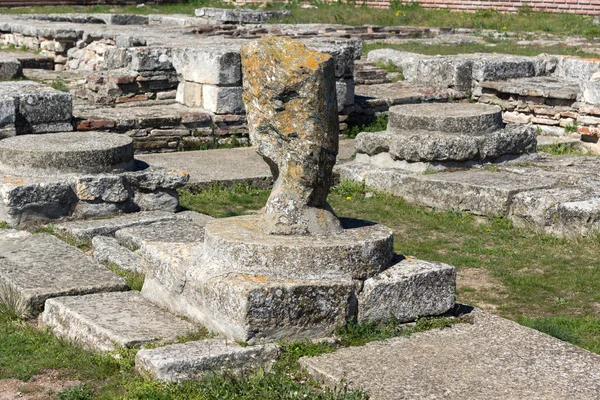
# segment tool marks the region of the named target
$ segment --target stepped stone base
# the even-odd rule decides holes
[[[61,297],[48,300],[42,318],[43,324],[49,327],[53,333],[62,338],[81,345],[91,350],[98,351],[109,351],[119,347],[138,347],[147,343],[162,343],[175,340],[177,336],[182,336],[194,332],[198,327],[169,313],[144,299],[137,291],[117,293],[102,293],[83,296]]]
[[[189,180],[187,173],[148,167],[133,159],[133,147],[131,139],[121,135],[106,133],[90,132],[86,133],[58,133],[35,136],[28,135],[5,139],[0,142],[0,218],[13,226],[42,223],[61,218],[79,219],[104,217],[126,212],[164,210],[174,212],[179,208],[177,190]]]
[[[49,234],[38,234],[32,235],[22,232],[11,230],[0,230],[0,253],[3,257],[0,261],[0,292],[17,297],[25,312],[33,316],[41,312],[47,299],[63,296],[70,296],[102,292],[122,291],[127,289],[125,281],[90,257],[74,247]]]
[[[421,263],[412,266],[412,260],[393,265],[392,239],[390,229],[377,225],[358,225],[347,220],[341,222],[348,232],[322,237],[292,237],[258,234],[251,228],[256,221],[256,216],[214,220],[205,227],[205,245],[194,243],[157,243],[143,244],[140,250],[147,276],[141,293],[149,300],[174,312],[187,316],[233,340],[239,340],[254,344],[281,340],[323,337],[332,333],[334,329],[361,310],[366,319],[376,318],[384,321],[394,314],[403,320],[413,320],[419,316],[442,314],[454,305],[454,267]],[[408,291],[413,294],[427,294],[426,299],[417,295],[416,300],[407,301],[403,295],[382,299],[381,294],[391,291]],[[432,280],[438,282],[430,289],[425,288]]]
[[[156,379],[177,382],[197,378],[203,374],[224,370],[231,371],[238,371],[248,369],[257,369],[265,366],[275,360],[278,354],[278,346],[274,344],[244,347],[234,342],[217,339],[170,345],[154,349],[141,349],[136,356],[136,368]]]

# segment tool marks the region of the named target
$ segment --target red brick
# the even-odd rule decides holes
[[[115,127],[115,120],[97,119],[98,120],[90,119],[86,120],[76,121],[75,131],[89,131],[105,129],[111,129]]]
[[[596,127],[593,127],[579,126],[577,130],[578,133],[582,135],[600,137],[600,128]]]

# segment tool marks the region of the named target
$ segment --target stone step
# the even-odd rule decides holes
[[[121,291],[128,290],[127,286],[121,278],[78,249],[49,234],[36,234],[32,235],[25,232],[12,230],[0,230],[0,292],[15,299],[15,305],[31,316],[35,316],[41,312],[47,299],[63,296],[73,296],[91,293]]]
[[[463,135],[477,136],[503,128],[502,113],[500,107],[481,104],[457,103],[449,104],[431,103],[433,104],[410,104],[394,106],[389,109],[388,131],[403,130],[408,131],[413,130],[440,131],[446,133],[459,133]]]
[[[379,400],[412,399],[435,399],[450,398],[460,400],[519,399],[597,399],[600,392],[600,356],[537,331],[499,317],[476,310],[472,313],[472,323],[460,323],[448,328],[438,329],[383,341],[370,343],[364,346],[344,348],[330,354],[300,359],[300,365],[316,379],[337,390],[360,389],[366,391],[370,399]]]
[[[387,71],[377,66],[373,63],[366,60],[355,60],[355,67],[354,76],[355,84],[360,85],[366,85],[377,84],[390,83],[391,81],[388,77]]]
[[[272,344],[249,346],[242,346],[232,341],[227,341],[220,339],[208,339],[208,340],[169,345],[153,349],[141,349],[136,356],[136,368],[141,372],[145,373],[158,380],[173,382],[178,382],[197,378],[203,374],[225,370],[236,371],[251,369],[255,370],[274,361],[278,355],[278,345]]]
[[[204,227],[187,220],[174,219],[176,220],[171,220],[155,222],[147,225],[140,225],[121,229],[115,232],[115,237],[121,245],[133,250],[137,250],[144,245],[159,242],[182,243],[202,243],[204,240]]]
[[[137,347],[149,343],[165,343],[173,341],[179,336],[189,335],[199,330],[197,326],[174,315],[149,302],[136,291],[115,293],[101,293],[82,296],[62,297],[54,298],[47,301],[45,310],[42,316],[42,323],[50,328],[53,333],[62,338],[94,351],[110,351],[120,347]]]
[[[141,212],[126,214],[111,218],[86,220],[65,222],[54,225],[56,230],[79,239],[90,239],[96,236],[113,236],[116,231],[129,227],[151,224],[155,222],[169,220],[174,220],[180,216],[174,213],[158,211],[145,211]],[[184,214],[180,217],[186,218]]]
[[[507,155],[517,156],[536,152],[536,133],[533,128],[526,126],[509,125],[505,128],[490,132],[481,132],[477,135],[467,135],[460,133],[437,131],[421,129],[399,129],[383,132],[364,132],[359,134],[356,139],[357,161],[365,162],[363,155],[376,156],[386,152],[392,160],[402,160],[410,162],[464,162],[472,160],[492,160]]]

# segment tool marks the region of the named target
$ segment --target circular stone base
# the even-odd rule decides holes
[[[213,220],[205,226],[204,254],[207,258],[217,261],[229,270],[258,274],[267,273],[271,275],[290,279],[301,278],[307,279],[344,278],[363,279],[374,275],[390,266],[393,258],[393,234],[391,229],[371,222],[351,219],[339,219],[344,229],[340,234],[318,236],[280,235],[266,235],[258,229],[258,215]]]
[[[403,130],[414,130],[437,131],[448,133],[456,133],[476,136],[502,128],[503,126],[501,109],[497,106],[481,104],[457,103],[424,103],[420,104],[399,105],[390,108],[389,113],[388,131]]]
[[[5,139],[0,141],[0,170],[25,174],[30,173],[44,173],[48,174],[61,173],[102,173],[128,168],[133,162],[133,143],[130,137],[118,134],[95,132],[66,132],[56,133],[18,136]]]

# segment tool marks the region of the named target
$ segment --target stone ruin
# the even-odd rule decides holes
[[[333,61],[330,55],[310,50],[300,43],[286,38],[264,38],[243,47],[245,100],[248,104],[253,139],[258,150],[278,176],[267,207],[257,215],[215,219],[192,212],[169,213],[145,212],[109,219],[57,223],[54,230],[80,238],[92,239],[95,259],[146,274],[142,292],[128,291],[123,280],[73,247],[48,234],[9,230],[0,231],[0,251],[7,258],[0,262],[0,289],[14,291],[31,317],[41,314],[41,322],[57,335],[97,352],[158,342],[161,346],[139,350],[136,359],[137,369],[158,379],[173,381],[195,378],[206,371],[223,368],[259,367],[277,357],[277,340],[324,338],[349,320],[384,322],[393,317],[402,323],[426,316],[443,314],[455,307],[455,268],[446,264],[430,263],[394,254],[392,229],[372,222],[337,217],[325,201],[331,182],[331,170],[338,151]],[[168,186],[182,183],[180,175],[154,174],[133,169],[131,140],[121,135],[76,133],[16,136],[0,142],[1,166],[25,181],[36,180],[38,189],[51,185],[38,176],[49,176],[56,172],[76,182],[78,200],[100,208],[113,207],[112,203],[132,203],[153,185],[166,192]],[[201,325],[220,335],[211,339],[172,344],[176,337],[192,332]]]

